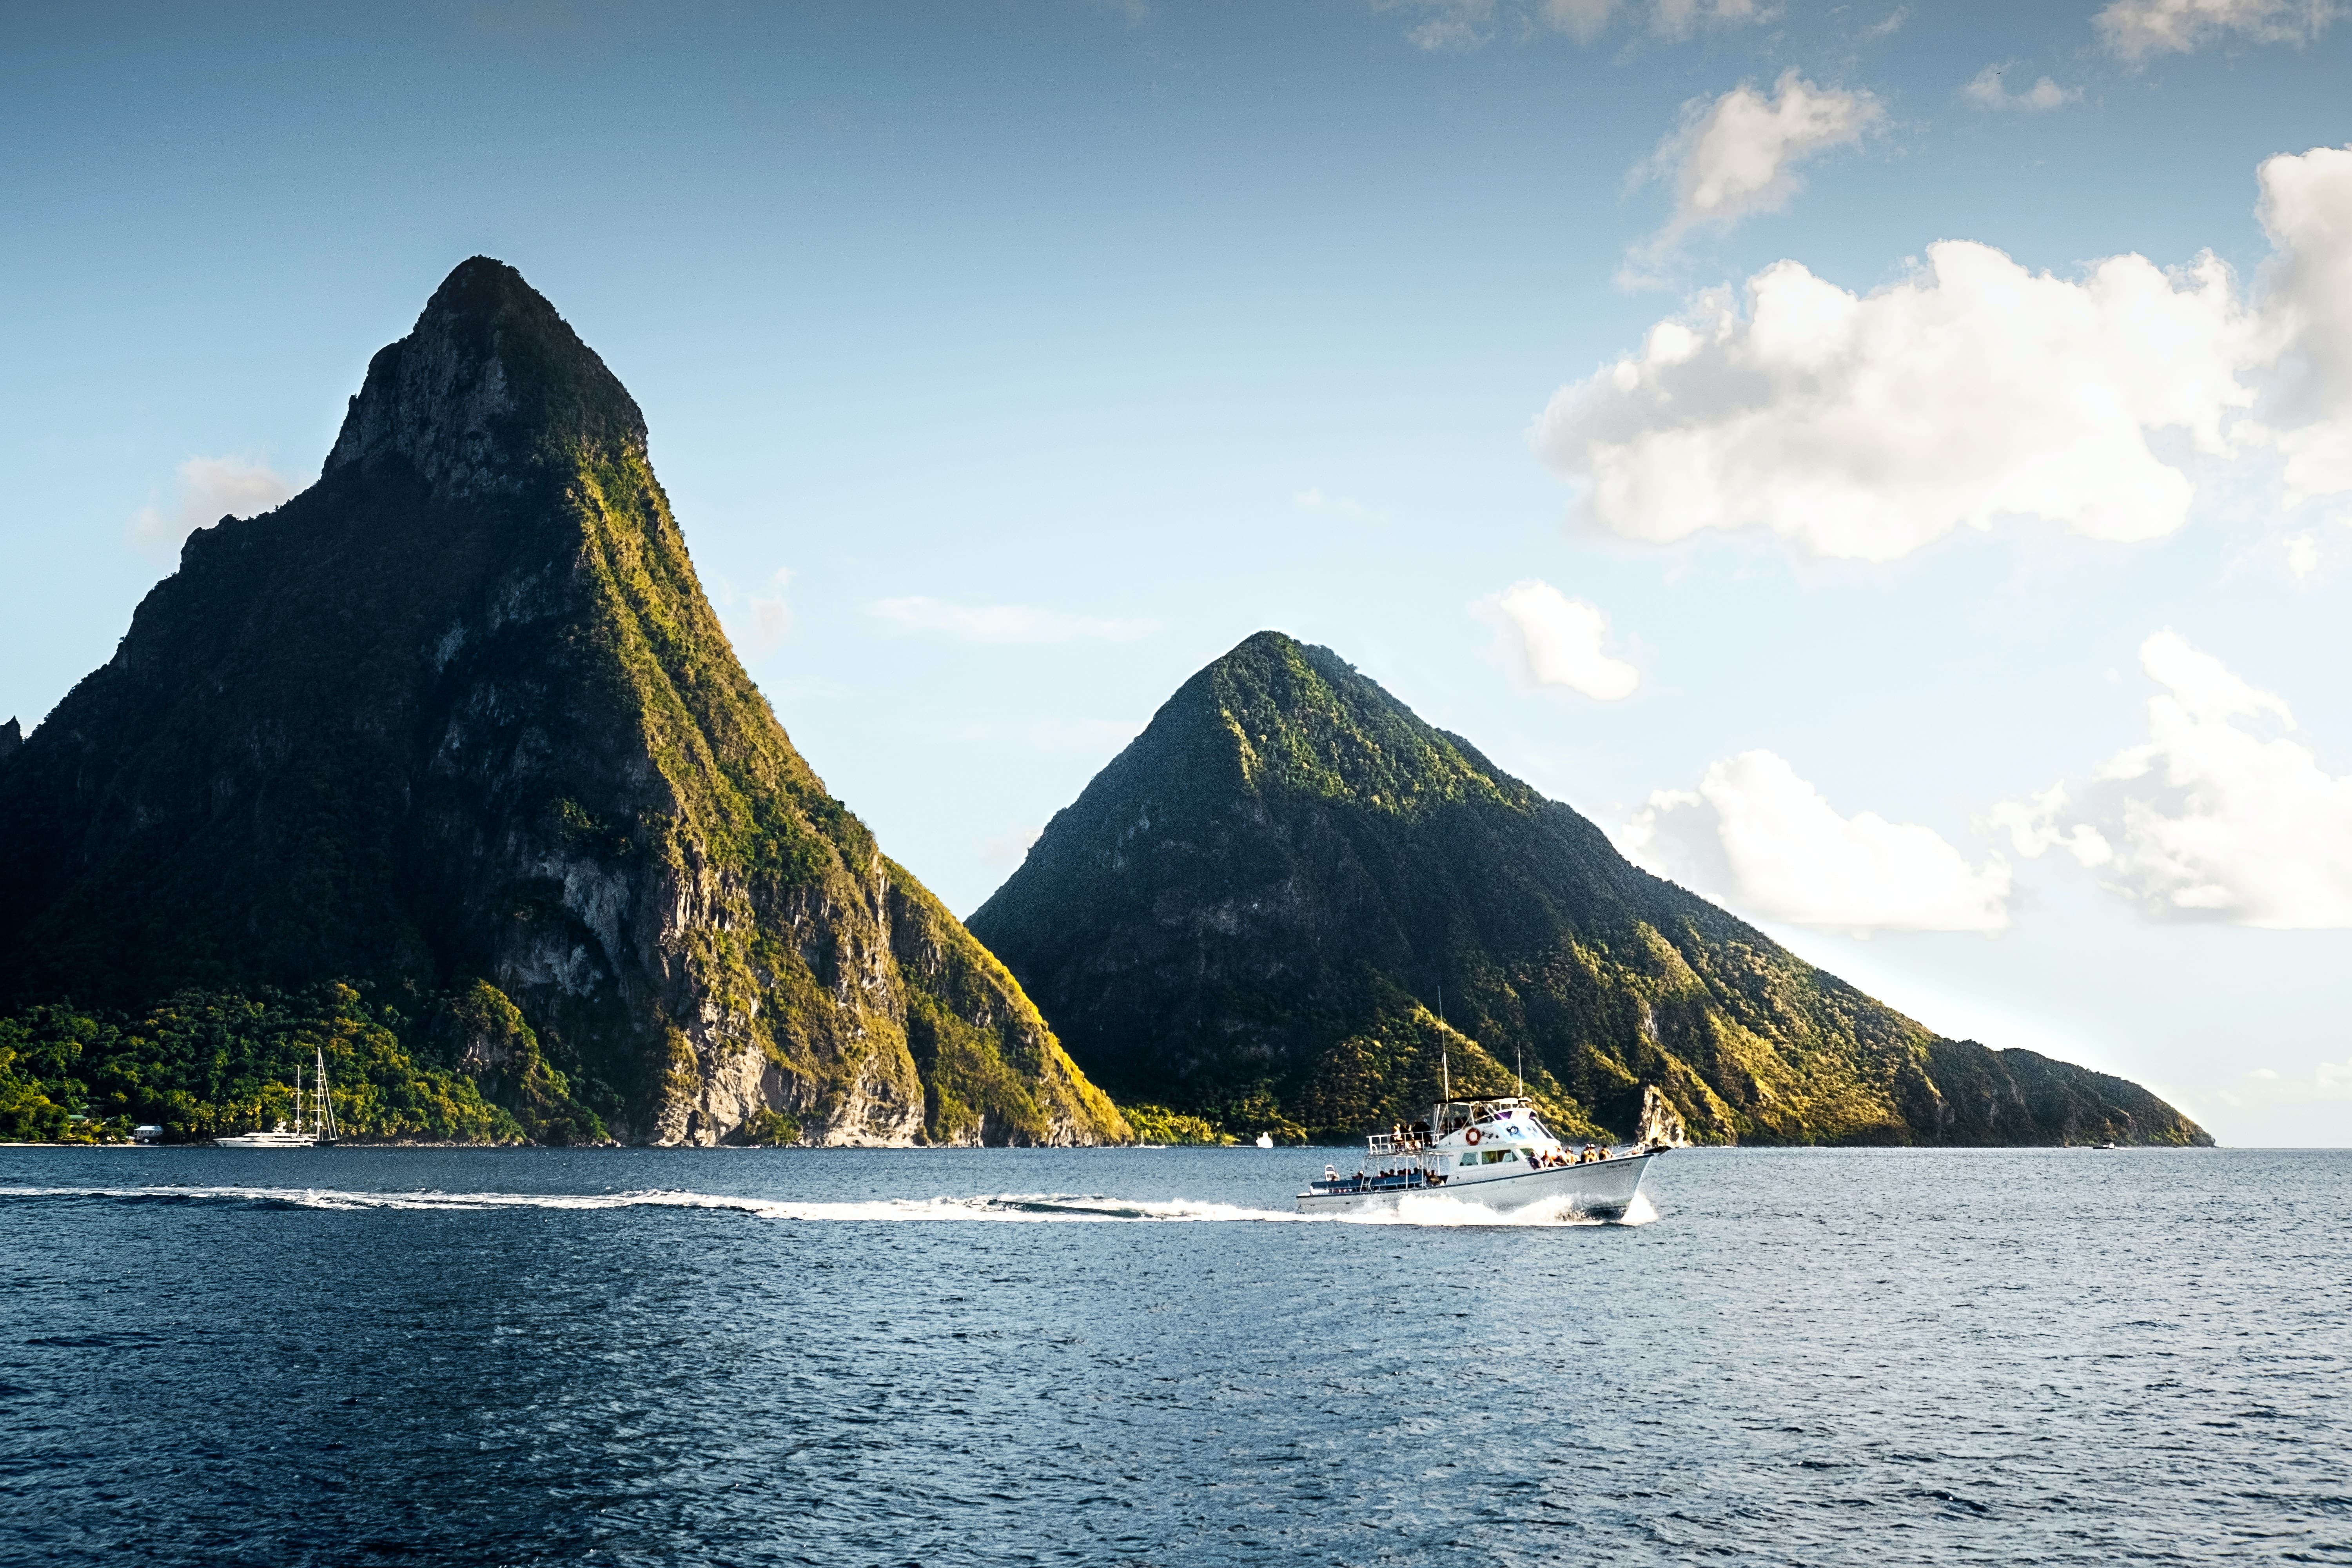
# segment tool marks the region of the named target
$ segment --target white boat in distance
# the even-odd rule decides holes
[[[1369,1137],[1365,1164],[1350,1176],[1328,1164],[1323,1177],[1297,1195],[1297,1211],[1308,1214],[1394,1208],[1412,1196],[1441,1195],[1505,1212],[1549,1204],[1595,1218],[1620,1219],[1630,1208],[1654,1149],[1639,1147],[1621,1153],[1595,1145],[1572,1150],[1545,1128],[1527,1098],[1510,1097],[1479,1100],[1447,1100],[1437,1103],[1429,1121]]]
[[[313,1088],[306,1097],[301,1068],[296,1068],[294,1089],[294,1120],[291,1129],[282,1121],[270,1130],[214,1139],[218,1147],[239,1149],[282,1149],[333,1147],[341,1139],[323,1059],[322,1048],[316,1053],[316,1074]]]

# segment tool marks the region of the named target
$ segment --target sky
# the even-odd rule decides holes
[[[893,854],[966,915],[1186,677],[1264,626],[1325,645],[1667,874],[1945,1034],[2036,1050],[2147,1083],[2230,1144],[2352,1145],[2352,19],[2329,0],[1826,5],[1742,0],[992,0],[744,5],[456,0],[401,7],[84,5],[15,11],[0,75],[0,452],[16,479],[0,521],[0,709],[31,727],[110,650],[191,529],[270,507],[311,481],[368,362],[469,254],[515,264],[632,389],[703,582],[797,746]]]

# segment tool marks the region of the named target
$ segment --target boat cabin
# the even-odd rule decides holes
[[[1310,1193],[1333,1195],[1433,1189],[1529,1174],[1537,1171],[1609,1159],[1611,1151],[1594,1145],[1574,1150],[1560,1142],[1540,1121],[1530,1100],[1519,1096],[1477,1100],[1447,1100],[1435,1105],[1430,1118],[1368,1137],[1366,1162],[1353,1175],[1327,1165],[1323,1179],[1309,1183]]]

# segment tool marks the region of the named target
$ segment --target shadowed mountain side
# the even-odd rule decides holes
[[[1184,684],[1138,738],[1047,827],[1017,871],[969,922],[1045,1009],[1083,1068],[1125,1101],[1156,1100],[1243,1128],[1297,1125],[1321,1134],[1352,1133],[1425,1089],[1426,1067],[1413,1065],[1412,1095],[1391,1093],[1402,1040],[1442,999],[1447,1021],[1540,1093],[1574,1103],[1558,1113],[1631,1136],[1654,1088],[1702,1142],[2209,1142],[2200,1129],[2135,1086],[2041,1058],[1947,1040],[1806,963],[1727,912],[1627,863],[1592,823],[1496,769],[1465,741],[1435,730],[1334,655],[1268,631],[1251,637]],[[1338,1100],[1327,1089],[1336,1079],[1360,1087]]]
[[[296,987],[348,978],[421,1020],[479,983],[511,1003],[551,1058],[605,1089],[612,1130],[629,1141],[709,1143],[761,1129],[824,1142],[1100,1142],[1128,1135],[1117,1110],[1075,1069],[1012,976],[824,790],[732,654],[646,458],[644,420],[621,384],[514,269],[478,257],[449,275],[407,338],[377,354],[317,485],[271,513],[196,532],[118,647],[0,767],[0,1001],[140,1008],[181,987]]]

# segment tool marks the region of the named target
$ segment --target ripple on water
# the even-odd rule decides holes
[[[2251,1152],[1724,1152],[1670,1156],[1653,1171],[1654,1205],[1614,1226],[1537,1215],[1510,1225],[1450,1199],[1362,1224],[1290,1214],[1300,1155],[1277,1152],[0,1152],[0,1560],[326,1563],[388,1557],[759,1563],[1364,1563],[1744,1560],[1814,1563],[2352,1561],[2352,1490],[2344,1481],[2352,1157]]]

